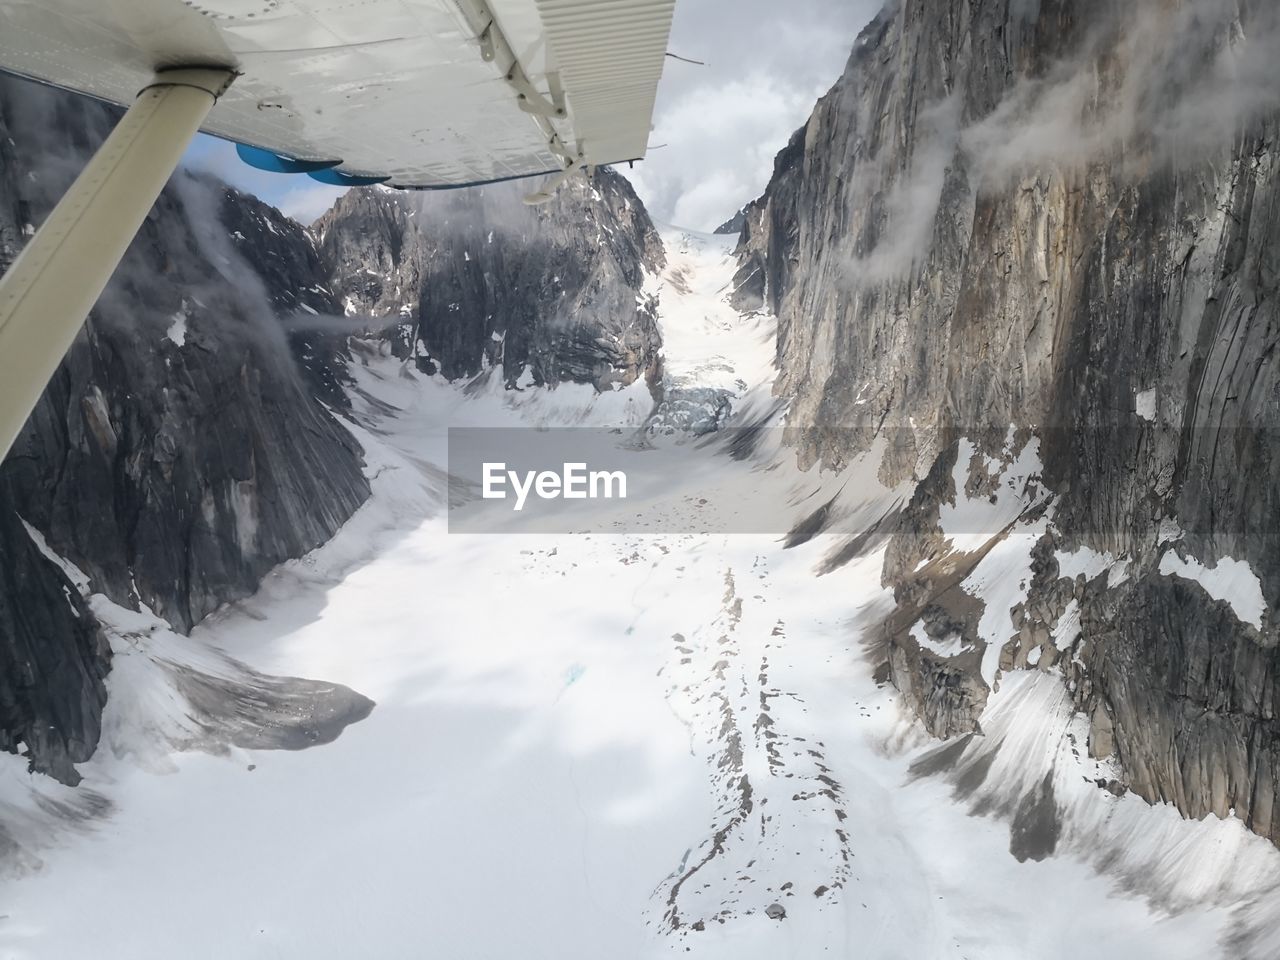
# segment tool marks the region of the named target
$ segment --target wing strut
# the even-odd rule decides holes
[[[218,97],[227,89],[236,74],[226,69],[177,69],[160,72],[141,93],[39,230],[0,279],[0,459],[9,450],[154,203]]]

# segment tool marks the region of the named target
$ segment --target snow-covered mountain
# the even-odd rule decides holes
[[[262,203],[204,177],[179,175],[164,194],[0,472],[0,749],[22,752],[33,768],[72,782],[98,740],[111,652],[70,582],[34,548],[26,523],[116,605],[150,611],[183,633],[221,605],[252,593],[270,569],[327,541],[369,495],[360,446],[339,422],[346,409],[350,334],[371,331],[426,370],[438,366],[454,377],[499,365],[513,386],[582,381],[603,389],[639,383],[646,397],[660,386],[660,341],[645,277],[662,268],[662,247],[640,201],[621,177],[603,170],[589,183],[575,183],[553,213],[529,210],[518,188],[491,187],[477,202],[400,198],[379,189],[352,193],[311,232]],[[0,268],[8,264],[115,119],[111,109],[51,89],[7,79],[0,87]],[[416,229],[418,212],[440,231]]]
[[[1275,849],[1236,822],[1196,824],[1086,783],[1110,770],[1062,745],[1048,757],[1080,782],[1056,795],[1074,806],[1059,856],[1032,860],[1049,821],[1039,807],[1020,818],[1014,853],[1004,820],[972,817],[939,772],[947,765],[895,690],[874,678],[876,630],[894,595],[881,581],[884,544],[816,577],[837,540],[822,534],[791,546],[775,533],[690,532],[751,519],[761,500],[783,504],[795,523],[839,490],[856,487],[879,510],[910,493],[882,485],[865,462],[838,473],[804,472],[771,429],[744,456],[727,456],[722,443],[656,430],[633,442],[653,402],[644,383],[600,393],[589,383],[513,391],[490,373],[452,383],[394,355],[386,339],[352,342],[350,431],[363,447],[372,496],[329,544],[272,572],[257,595],[219,612],[182,638],[152,616],[111,603],[71,569],[116,653],[101,745],[75,789],[26,774],[18,757],[0,767],[0,815],[24,878],[5,877],[0,945],[17,958],[87,954],[275,957],[415,956],[428,929],[432,949],[449,956],[794,958],[858,952],[875,957],[1076,958],[1086,936],[1091,956],[1201,958],[1237,926],[1204,891],[1242,903],[1280,878]],[[457,428],[534,430],[568,424],[609,434],[634,475],[667,477],[669,495],[613,534],[457,532],[449,432]],[[652,281],[661,332],[682,383],[726,390],[730,406],[749,414],[772,384],[770,316],[732,308],[732,240],[667,231],[668,268]],[[1046,770],[1046,733],[1082,731],[1055,676],[1029,671],[1008,678],[984,721],[995,782],[1019,783]],[[1081,843],[1083,824],[1107,825],[1107,848]],[[1171,920],[1148,903],[1157,892],[1178,914]],[[1148,881],[1122,894],[1115,879]],[[74,902],[77,923],[59,923]]]
[[[1272,453],[1276,403],[1276,11],[1234,0],[973,2],[892,2],[856,41],[845,74],[779,156],[770,188],[711,236],[653,224],[624,178],[600,171],[539,210],[523,206],[519,185],[440,197],[353,190],[309,231],[217,183],[181,177],[168,192],[0,475],[0,766],[0,952],[8,956],[280,956],[705,957],[1247,958],[1280,956],[1275,694],[1280,484]],[[573,426],[624,463],[640,495],[540,527],[513,514],[465,526],[484,498],[458,476],[458,428],[516,432],[548,447]],[[53,190],[110,118],[102,107],[6,84],[0,103],[0,255],[10,260]]]
[[[277,311],[305,306],[317,312],[336,309],[319,258],[301,229],[268,207],[208,182],[182,177],[166,190],[0,471],[0,750],[21,751],[35,769],[74,782],[74,763],[89,759],[98,740],[110,649],[72,583],[37,550],[23,523],[39,531],[52,549],[84,571],[98,592],[120,605],[146,606],[184,632],[223,603],[252,593],[268,570],[329,540],[368,495],[359,448],[323,405],[342,401],[335,381],[343,349],[305,335],[289,336],[276,320]],[[111,125],[112,110],[57,91],[8,79],[0,81],[0,268],[7,265]]]
[[[644,378],[656,383],[659,346],[653,301],[643,292],[645,275],[662,269],[663,248],[642,204],[624,177],[602,169],[589,180],[577,177],[559,193],[555,206],[530,207],[521,200],[533,187],[520,181],[459,192],[411,194],[379,189],[349,192],[313,226],[346,313],[390,321],[398,356],[413,356],[423,371],[439,369],[449,379],[473,375],[490,366],[501,366],[506,384],[592,383],[602,389]]]

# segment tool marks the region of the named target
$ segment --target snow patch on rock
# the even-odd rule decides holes
[[[1247,562],[1227,557],[1219,558],[1215,566],[1209,567],[1192,557],[1183,558],[1170,550],[1162,556],[1159,567],[1159,574],[1177,577],[1195,582],[1212,598],[1229,604],[1238,619],[1260,630],[1267,607],[1260,580]]]

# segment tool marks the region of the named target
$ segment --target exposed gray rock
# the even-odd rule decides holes
[[[731,218],[719,226],[713,232],[718,235],[739,235],[746,224],[747,217],[746,208],[740,210]]]
[[[302,369],[312,391],[330,407],[345,412],[351,403],[343,387],[349,380],[347,369],[350,359],[347,331],[327,320],[343,312],[340,303],[330,287],[331,278],[328,264],[322,257],[311,232],[254,197],[223,187],[219,218],[242,261],[253,265],[253,271],[262,282],[273,312],[284,328],[291,353]]]
[[[12,509],[0,509],[0,750],[23,753],[31,758],[31,767],[73,785],[80,780],[72,764],[89,759],[99,738],[101,713],[106,700],[105,678],[109,662],[109,650],[80,594],[53,563],[42,556]]]
[[[648,430],[665,433],[686,433],[696,437],[715,432],[726,423],[732,412],[732,404],[735,394],[730,390],[707,387],[676,387],[664,387],[661,400],[647,423]]]
[[[164,192],[0,471],[0,749],[26,742],[33,767],[73,782],[72,763],[88,758],[97,740],[109,652],[79,597],[54,565],[36,556],[18,515],[44,534],[51,548],[84,570],[96,591],[127,607],[143,603],[184,631],[222,603],[251,594],[266,571],[325,542],[368,496],[358,445],[318,401],[339,402],[333,354],[320,341],[293,333],[303,366],[296,361],[276,312],[306,302],[318,311],[334,309],[318,255],[304,232],[272,209],[181,173]],[[6,267],[115,119],[114,110],[52,89],[0,80],[0,269]]]
[[[801,462],[839,466],[866,448],[878,429],[908,437],[881,466],[885,480],[917,479],[919,486],[884,570],[900,605],[888,624],[890,674],[935,734],[971,732],[988,695],[971,603],[955,586],[971,557],[916,571],[939,541],[938,507],[955,495],[950,475],[959,436],[998,458],[1012,424],[1021,447],[1034,433],[1041,443],[1044,482],[1056,501],[1054,542],[1128,558],[1127,579],[1061,582],[1048,543],[1036,553],[1031,589],[1001,655],[1002,668],[1060,669],[1094,728],[1091,752],[1116,751],[1134,791],[1151,800],[1169,799],[1190,817],[1234,809],[1254,831],[1280,838],[1280,731],[1277,727],[1280,477],[1275,438],[1280,427],[1280,120],[1273,62],[1280,32],[1276,6],[1221,0],[1116,5],[1093,0],[992,5],[969,0],[905,0],[890,5],[859,37],[844,75],[780,155],[767,194],[745,210],[736,297],[746,307],[766,301],[779,317],[778,357]],[[1161,556],[1175,548],[1211,567],[1223,557],[1249,563],[1267,602],[1260,631],[1193,583],[1158,573]],[[1083,632],[1076,654],[1059,662],[1046,638],[1070,599],[1079,604]],[[907,635],[917,621],[962,640],[966,652],[940,657]],[[1022,854],[1036,857],[1045,847],[1034,830],[1022,832]],[[1160,543],[1160,521],[1172,518],[1185,533]],[[1237,69],[1229,75],[1215,68],[1227,43]],[[1043,795],[1026,808],[1040,821]]]
[[[654,299],[643,293],[646,273],[658,273],[665,261],[661,243],[644,208],[624,177],[604,168],[589,179],[572,179],[547,206],[529,207],[522,200],[539,182],[523,181],[463,191],[412,194],[376,188],[350,192],[314,226],[346,310],[390,331],[400,356],[415,356],[421,369],[454,379],[475,375],[488,365],[501,366],[507,384],[591,383],[603,390],[615,383],[629,384],[643,376],[656,383],[660,342]]]
[[[51,548],[83,570],[97,591],[128,607],[143,603],[180,630],[187,630],[221,604],[251,593],[268,570],[325,542],[368,496],[358,446],[328,410],[347,410],[348,336],[365,330],[390,337],[399,356],[414,357],[423,370],[462,378],[497,364],[511,386],[576,381],[607,389],[645,376],[656,391],[661,378],[656,304],[643,287],[665,262],[659,236],[626,179],[604,170],[571,184],[546,208],[528,208],[521,200],[535,182],[436,196],[353,190],[311,230],[208,178],[179,174],[160,199],[0,472],[0,750],[25,746],[33,767],[71,783],[97,743],[110,653],[90,612],[58,567],[38,554],[18,516],[45,535]],[[0,84],[0,270],[7,266],[110,128],[118,112],[95,102],[7,80]],[[285,678],[259,678],[200,701],[213,740],[243,741],[255,724],[279,728],[284,746],[324,741],[372,705],[346,689]],[[320,692],[313,723],[295,703],[313,689]],[[269,720],[284,710],[290,723]]]

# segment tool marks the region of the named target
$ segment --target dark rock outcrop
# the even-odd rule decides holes
[[[661,242],[644,208],[626,179],[604,168],[588,179],[571,179],[549,205],[525,206],[523,196],[538,188],[538,181],[515,182],[462,191],[410,194],[376,188],[349,192],[314,226],[347,313],[363,316],[392,335],[399,355],[416,357],[420,369],[456,379],[476,374],[488,366],[501,366],[507,385],[582,382],[603,388],[656,377],[660,340],[654,299],[644,292],[646,275],[658,272],[665,260]]]
[[[1275,441],[1280,425],[1280,101],[1272,63],[1280,45],[1280,13],[1274,5],[1214,0],[1110,4],[1100,0],[991,4],[970,0],[900,0],[860,35],[844,75],[780,155],[766,196],[747,208],[740,244],[739,301],[768,303],[779,317],[778,356],[802,462],[839,466],[866,449],[877,430],[905,438],[881,464],[885,479],[923,478],[885,569],[900,603],[887,628],[891,677],[941,737],[972,732],[990,689],[978,672],[984,644],[956,592],[966,557],[922,567],[940,541],[938,510],[958,495],[949,468],[963,436],[978,447],[967,481],[979,485],[983,456],[1003,462],[1036,437],[1054,515],[1000,653],[1000,668],[1060,670],[1093,728],[1090,750],[1119,757],[1133,790],[1150,800],[1170,800],[1191,817],[1234,810],[1256,832],[1280,839],[1280,743],[1275,696],[1280,636],[1280,470]],[[1160,570],[1174,554],[1203,564],[1246,563],[1265,600],[1256,624],[1194,582]],[[1085,546],[1125,574],[1061,580],[1054,552]],[[1046,637],[1074,602],[1082,633],[1072,655],[1061,657]],[[930,639],[957,638],[964,652],[944,657],[909,635],[916,622]]]
[[[346,329],[325,320],[342,313],[341,305],[330,287],[331,277],[328,263],[323,259],[310,231],[258,199],[228,188],[222,188],[223,199],[217,219],[227,232],[242,262],[251,263],[274,313],[283,326],[291,353],[302,369],[313,393],[333,409],[347,411],[351,403],[343,386],[349,381],[347,366],[351,360]]]
[[[311,230],[207,177],[180,173],[164,192],[0,472],[0,750],[24,747],[33,767],[71,783],[97,743],[111,650],[83,599],[56,564],[42,557],[21,521],[25,520],[113,602],[136,609],[141,603],[183,632],[227,601],[249,595],[272,566],[323,544],[368,496],[360,449],[330,412],[347,410],[348,337],[361,332],[390,337],[398,355],[457,378],[499,366],[510,386],[580,381],[601,388],[661,377],[655,299],[644,288],[665,261],[661,241],[626,179],[604,170],[564,187],[550,206],[530,209],[522,197],[539,184],[518,183],[444,195],[397,194],[378,189],[352,191]],[[114,123],[116,110],[57,91],[8,80],[0,84],[0,270],[8,265]]]
[[[334,348],[303,331],[286,334],[276,314],[306,305],[318,313],[335,309],[321,261],[305,232],[275,211],[202,180],[179,173],[161,197],[0,471],[0,749],[26,743],[33,767],[73,781],[71,763],[88,758],[96,742],[109,654],[85,608],[56,566],[36,555],[20,517],[46,536],[51,549],[84,570],[94,590],[127,607],[145,604],[180,630],[188,629],[222,603],[251,594],[266,571],[325,542],[368,496],[358,445],[317,399],[340,404]],[[7,265],[114,121],[114,111],[80,97],[5,80],[0,88],[0,270]]]
[[[105,679],[110,652],[78,590],[54,563],[43,557],[14,511],[0,508],[0,749],[30,756],[32,768],[73,784],[80,779],[72,764],[89,759],[99,738],[101,713],[106,701]]]
[[[712,232],[717,235],[721,235],[732,236],[740,234],[746,225],[747,219],[747,207],[740,210],[731,218],[723,223]]]

